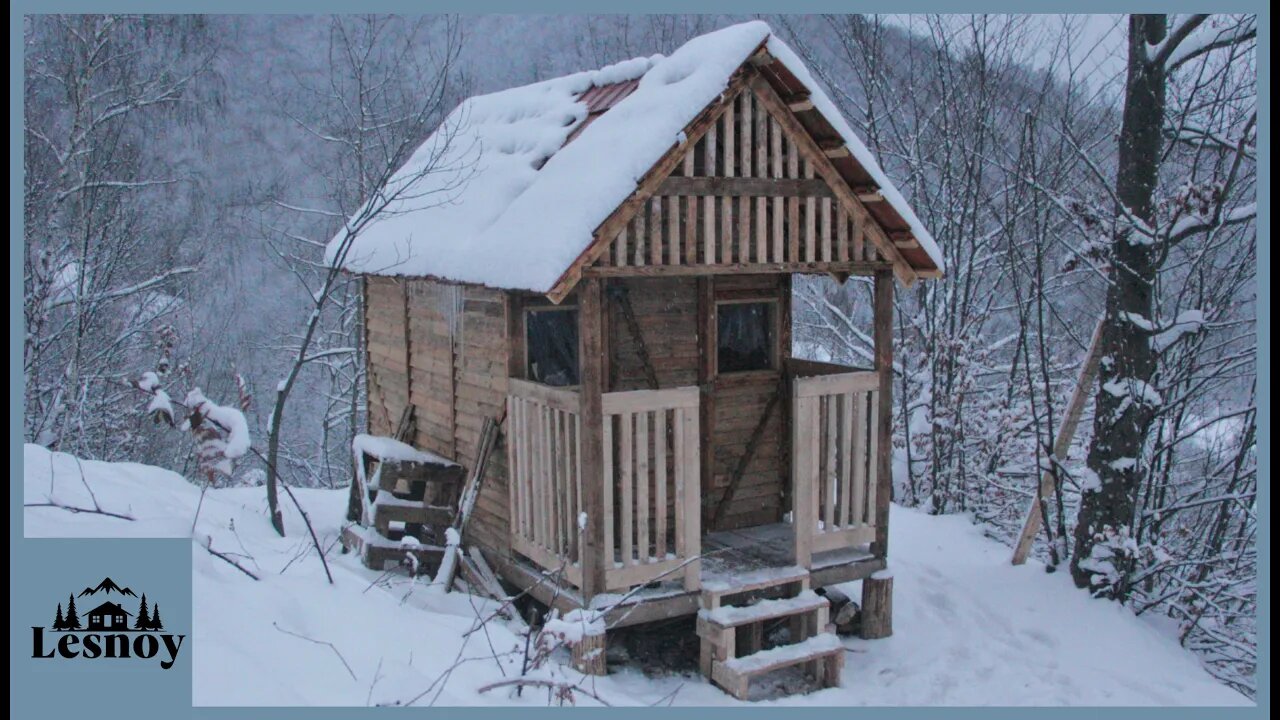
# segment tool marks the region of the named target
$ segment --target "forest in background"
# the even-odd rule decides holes
[[[1057,478],[1034,553],[1050,565],[1088,576],[1091,590],[1166,624],[1222,680],[1252,695],[1256,662],[1256,144],[1256,18],[1230,16],[1117,23],[1121,54],[1143,53],[1141,66],[1098,62],[1098,40],[1079,17],[965,16],[773,16],[765,18],[805,59],[939,241],[947,261],[947,278],[897,293],[896,502],[936,513],[967,513],[993,536],[1013,544],[1045,471]],[[342,487],[349,481],[351,436],[364,428],[358,280],[327,272],[323,246],[441,118],[465,97],[653,53],[669,53],[690,37],[746,18],[724,16],[440,17],[31,16],[25,19],[24,302],[25,439],[82,457],[145,462],[225,486],[266,482],[265,456],[247,455],[231,475],[202,475],[199,439],[159,427],[135,379],[152,370],[168,385],[245,408],[256,450],[278,438],[275,471],[292,487]],[[796,353],[861,366],[870,360],[869,283],[810,278],[796,286]],[[1099,320],[1107,337],[1099,387],[1064,458],[1051,449]]]

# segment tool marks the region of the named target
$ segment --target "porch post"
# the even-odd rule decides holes
[[[604,538],[604,513],[613,509],[604,507],[604,483],[612,480],[603,476],[603,415],[602,406],[604,349],[603,344],[603,306],[602,279],[589,277],[579,283],[579,335],[581,426],[581,464],[582,490],[581,507],[588,517],[581,548],[583,601],[589,604],[594,596],[604,592],[606,560],[603,556]]]
[[[893,483],[891,455],[892,451],[893,327],[893,310],[894,276],[891,271],[876,271],[874,285],[874,342],[875,368],[879,375],[879,386],[877,416],[878,428],[876,458],[878,464],[874,514],[876,530],[872,551],[875,556],[881,558],[887,557],[890,501]]]

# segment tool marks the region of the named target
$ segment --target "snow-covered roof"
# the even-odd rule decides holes
[[[847,145],[860,177],[865,176],[889,207],[873,214],[883,225],[887,217],[916,239],[923,252],[905,259],[919,269],[942,270],[942,255],[927,230],[796,55],[763,21],[732,26],[692,39],[668,57],[657,55],[468,99],[455,109],[391,180],[390,187],[401,188],[426,167],[432,167],[357,236],[341,265],[348,271],[365,274],[423,276],[500,288],[548,292],[591,244],[597,227],[636,190],[638,180],[678,143],[690,122],[725,90],[734,72],[762,45],[785,70],[789,81],[803,84],[817,112]],[[583,98],[590,90],[621,83],[635,86],[622,99],[611,98],[605,112],[592,114]],[[327,260],[332,264],[347,232],[345,227],[330,241]]]

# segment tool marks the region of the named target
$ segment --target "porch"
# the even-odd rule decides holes
[[[675,597],[705,590],[722,593],[755,577],[791,573],[834,583],[858,578],[884,566],[883,552],[875,552],[882,466],[880,372],[787,358],[782,364],[784,447],[789,457],[789,471],[784,479],[789,505],[781,521],[727,529],[708,528],[726,491],[711,492],[704,479],[706,443],[713,442],[699,427],[704,393],[697,386],[602,393],[599,454],[593,458],[588,447],[581,390],[512,379],[508,383],[508,456],[511,547],[531,584],[555,586],[563,598],[589,602],[591,596]],[[589,542],[589,491],[599,489],[603,531],[594,558]],[[586,587],[593,572],[603,579],[596,588]]]

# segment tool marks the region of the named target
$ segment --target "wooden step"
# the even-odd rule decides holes
[[[704,624],[709,632],[742,626],[792,616],[811,613],[821,608],[829,608],[829,600],[810,590],[806,590],[791,598],[764,600],[749,606],[737,606],[727,605],[713,610],[705,609],[699,611],[698,618],[699,636],[707,636],[703,631]]]
[[[823,687],[838,687],[846,649],[836,635],[824,632],[798,643],[781,646],[742,657],[715,661],[712,667],[712,681],[740,700],[748,699],[750,679],[778,670],[807,663],[818,663],[817,675]]]
[[[383,527],[390,522],[400,522],[445,527],[450,525],[454,518],[454,512],[452,507],[425,505],[422,501],[408,500],[394,497],[385,491],[380,491],[372,506],[375,526]]]
[[[724,597],[743,594],[791,584],[798,584],[801,590],[809,590],[810,571],[798,566],[763,568],[759,570],[728,576],[724,578],[708,578],[704,576],[702,586],[702,607],[711,610],[719,608]]]

